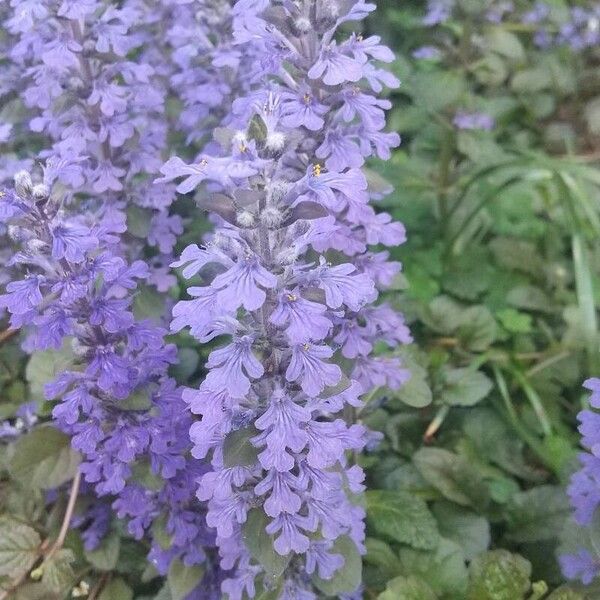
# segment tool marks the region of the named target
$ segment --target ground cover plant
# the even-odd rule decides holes
[[[594,2],[459,0],[367,3],[363,0],[122,0],[5,0],[0,9],[0,599],[192,600],[219,599],[582,600],[600,598],[600,450],[600,349],[597,319],[600,267],[600,11]]]

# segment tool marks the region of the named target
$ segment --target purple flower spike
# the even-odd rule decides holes
[[[203,417],[190,428],[194,457],[210,457],[212,469],[199,479],[198,499],[208,502],[207,523],[216,530],[222,568],[230,571],[220,589],[234,600],[253,594],[269,577],[243,544],[259,520],[278,554],[293,557],[283,575],[281,599],[321,597],[310,581],[313,574],[330,580],[345,562],[335,548],[335,541],[345,535],[359,552],[364,552],[364,513],[352,496],[362,493],[364,475],[360,467],[348,465],[347,452],[359,452],[375,438],[361,425],[348,424],[339,416],[346,406],[361,407],[360,395],[378,386],[398,387],[409,377],[398,359],[369,356],[377,341],[393,347],[411,340],[403,319],[387,305],[372,306],[401,268],[383,249],[373,253],[368,246],[403,244],[405,229],[370,204],[393,190],[373,191],[361,166],[372,156],[387,158],[400,141],[397,133],[384,131],[390,102],[378,96],[385,86],[396,87],[400,82],[383,67],[395,57],[378,37],[345,36],[338,29],[342,23],[363,19],[376,7],[361,0],[336,4],[336,13],[323,9],[302,11],[301,5],[284,1],[238,0],[233,7],[232,39],[223,31],[223,50],[206,49],[215,65],[227,65],[237,85],[237,96],[205,150],[190,164],[174,156],[162,168],[161,183],[175,182],[181,194],[197,191],[198,201],[211,210],[215,230],[200,244],[189,245],[174,264],[185,278],[197,277],[200,283],[187,289],[191,298],[175,304],[171,327],[174,332],[186,327],[198,341],[218,340],[206,364],[208,372],[198,389],[185,392],[191,411]],[[196,108],[184,117],[193,123],[200,104],[189,91],[185,103]],[[182,64],[188,64],[195,42],[179,55]],[[202,140],[203,129],[191,127],[190,139]],[[217,104],[226,90],[211,90]],[[244,447],[242,461],[233,449]]]

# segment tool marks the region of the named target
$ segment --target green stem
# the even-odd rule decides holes
[[[516,369],[512,372],[523,389],[540,423],[544,435],[549,437],[552,433],[552,426],[546,412],[541,399],[524,374]]]

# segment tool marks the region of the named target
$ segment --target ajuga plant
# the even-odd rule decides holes
[[[49,167],[44,168],[43,181],[34,184],[28,172],[17,173],[15,191],[0,191],[0,220],[7,226],[14,248],[10,263],[14,274],[0,303],[11,314],[11,327],[25,330],[24,349],[32,351],[67,349],[71,365],[45,386],[46,398],[53,403],[53,424],[72,437],[72,446],[84,457],[78,469],[85,484],[99,497],[109,497],[118,516],[127,518],[129,531],[138,539],[146,534],[152,539],[158,518],[173,542],[168,548],[153,539],[150,560],[164,573],[173,557],[180,557],[188,564],[204,561],[204,548],[210,546],[211,535],[207,532],[201,505],[194,499],[195,480],[207,470],[199,461],[190,460],[188,434],[191,421],[176,383],[168,376],[167,369],[176,359],[176,347],[164,342],[165,331],[150,321],[135,319],[130,309],[137,284],[149,276],[148,266],[139,260],[130,264],[110,250],[114,247],[114,233],[103,225],[94,223],[90,212],[82,214],[68,196],[51,192],[57,174]],[[80,518],[88,549],[96,545],[104,535],[110,519],[106,513],[107,503],[95,501],[90,512]],[[146,472],[154,482],[145,486]]]
[[[581,469],[572,475],[568,491],[573,509],[574,520],[582,527],[591,527],[593,522],[598,516],[598,509],[600,503],[600,415],[595,410],[586,409],[580,412],[578,418],[580,423],[579,430],[582,437],[581,443],[585,451],[579,455]],[[594,556],[588,547],[581,546],[573,553],[559,557],[564,575],[573,579],[578,578],[585,584],[591,583],[600,573],[600,564],[598,555]],[[590,403],[591,409],[600,409],[600,378],[589,378],[583,386],[591,392]]]
[[[6,75],[28,111],[26,120],[32,133],[40,135],[40,157],[50,159],[58,181],[89,198],[99,198],[103,218],[122,234],[126,233],[126,209],[133,204],[149,211],[146,242],[158,249],[158,255],[148,262],[153,269],[149,281],[163,291],[173,284],[173,278],[167,274],[168,255],[182,230],[181,217],[167,213],[174,194],[173,186],[152,185],[153,176],[162,163],[162,153],[166,145],[169,122],[164,117],[169,69],[168,54],[156,49],[161,17],[171,3],[165,2],[158,7],[154,3],[135,0],[117,3],[101,0],[35,1],[13,0],[4,25],[13,38],[8,53],[10,64]],[[139,255],[142,244],[128,238],[126,250],[131,257]]]
[[[364,511],[359,501],[364,476],[353,455],[375,440],[356,417],[362,405],[361,396],[377,386],[399,387],[408,376],[397,358],[373,356],[376,341],[393,346],[411,340],[401,316],[386,304],[376,304],[378,289],[388,287],[400,269],[385,250],[371,251],[368,247],[401,245],[405,237],[403,226],[368,204],[385,193],[369,184],[364,164],[373,154],[385,160],[399,141],[398,134],[385,132],[385,111],[391,104],[378,96],[385,87],[397,87],[398,80],[379,65],[394,59],[378,38],[346,33],[346,24],[364,19],[375,7],[362,1],[303,0],[294,3],[242,0],[233,7],[233,41],[238,54],[253,57],[251,72],[243,73],[249,91],[236,99],[209,149],[190,164],[174,156],[163,166],[161,183],[179,179],[178,192],[187,193],[198,188],[198,203],[210,209],[215,228],[203,245],[188,245],[176,263],[185,279],[196,278],[199,284],[187,289],[192,299],[179,302],[173,310],[172,330],[187,328],[199,342],[220,341],[207,360],[207,375],[198,388],[183,392],[192,412],[203,417],[190,428],[195,458],[210,456],[213,469],[199,479],[198,499],[208,502],[207,524],[216,529],[222,568],[230,573],[221,589],[233,600],[254,596],[261,587],[279,598],[315,598],[321,594],[354,593],[359,583],[358,555],[364,552]]]

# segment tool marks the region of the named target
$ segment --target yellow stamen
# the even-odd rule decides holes
[[[318,162],[317,164],[313,165],[313,176],[317,177],[321,175],[322,167]]]
[[[287,293],[287,297],[288,301],[293,302],[297,300],[297,296],[294,294],[290,294],[292,293],[288,294]]]

